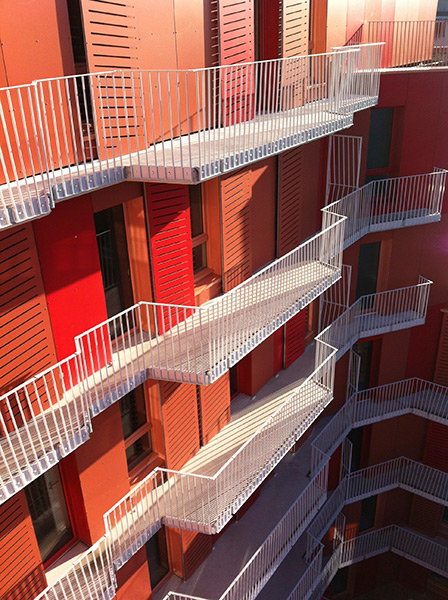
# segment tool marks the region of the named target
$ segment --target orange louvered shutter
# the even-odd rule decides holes
[[[1,301],[0,324],[0,394],[4,394],[57,362],[51,327],[35,243],[31,224],[8,230],[0,234],[0,293]],[[9,430],[9,416],[6,406],[1,406],[7,427]],[[11,406],[20,423],[20,412],[17,406]],[[25,409],[25,417],[29,414]],[[29,398],[33,403],[34,397]]]
[[[0,570],[0,600],[30,600],[36,597],[46,586],[44,571],[31,520],[24,492],[21,491],[0,507],[0,555],[2,559],[2,566]]]
[[[282,57],[288,57],[298,56],[308,54],[309,5],[309,0],[283,0],[281,36],[282,44]]]
[[[251,173],[248,167],[237,172],[226,176],[221,179],[222,227],[223,261],[223,286],[225,293],[251,276],[252,272],[251,249],[251,216],[250,209],[251,187]]]
[[[166,464],[167,468],[176,470],[181,468],[184,464],[198,452],[200,446],[199,441],[199,433],[196,386],[192,384],[181,383],[161,382],[160,386],[161,392],[162,414],[166,453]]]
[[[205,444],[225,426],[230,421],[230,386],[229,373],[226,373],[211,385],[198,387],[199,391],[202,443]]]
[[[306,309],[304,309],[288,321],[285,326],[285,368],[287,368],[298,358],[303,354],[305,347],[306,321]]]

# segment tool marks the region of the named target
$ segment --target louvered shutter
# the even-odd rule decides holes
[[[167,468],[175,470],[179,469],[198,452],[200,446],[199,441],[199,433],[197,403],[196,386],[192,384],[165,382],[160,383],[163,424],[166,454],[166,464]]]
[[[31,224],[8,230],[0,234],[0,291],[1,303],[0,326],[0,394],[7,392],[57,362],[37,253]],[[10,424],[9,413],[4,404],[1,408],[8,428]],[[18,405],[11,406],[16,417],[21,418]],[[29,399],[32,404],[36,398],[32,393]],[[27,406],[27,400],[23,397],[23,405]],[[23,412],[28,418],[28,409]],[[38,390],[43,393],[45,399],[45,390]]]
[[[202,442],[204,445],[225,426],[230,421],[230,387],[229,374],[227,373],[209,386],[199,386],[201,434]]]
[[[281,39],[282,41],[282,55],[284,58],[308,54],[309,18],[309,0],[283,0],[282,13]]]
[[[435,382],[448,387],[448,309],[443,309],[442,311],[443,315],[438,348],[434,377]]]
[[[223,288],[225,293],[252,275],[251,247],[251,217],[250,208],[251,186],[251,174],[249,168],[247,168],[221,178],[222,228],[223,260]]]
[[[298,358],[303,354],[305,347],[306,319],[306,310],[305,308],[286,323],[285,328],[285,368],[287,368]]]
[[[301,241],[302,186],[303,152],[303,148],[298,148],[282,153],[279,157],[279,181],[277,255],[280,257],[286,254],[298,246]]]

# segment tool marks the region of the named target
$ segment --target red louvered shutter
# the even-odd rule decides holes
[[[223,261],[223,286],[225,293],[251,276],[252,272],[251,247],[251,216],[250,209],[251,187],[251,173],[248,167],[237,172],[226,176],[221,179],[222,227]]]
[[[298,148],[282,153],[279,157],[279,188],[278,211],[278,230],[277,255],[280,257],[286,254],[298,246],[301,241],[302,182],[303,152],[303,148]]]
[[[287,368],[298,358],[303,354],[305,347],[306,319],[306,308],[288,321],[285,326],[285,368]]]
[[[448,387],[448,309],[442,309],[443,316],[438,349],[434,377],[435,382]]]
[[[190,215],[188,186],[180,186],[164,184],[146,184],[149,221],[152,268],[154,283],[155,302],[190,306],[194,305],[194,283]],[[169,327],[169,315],[165,314],[166,324]],[[174,312],[170,317],[174,318]]]

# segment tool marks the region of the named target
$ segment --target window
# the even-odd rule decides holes
[[[238,393],[238,365],[235,365],[229,369],[230,391],[230,396],[232,400]]]
[[[164,526],[145,544],[146,549],[147,559],[149,568],[151,588],[153,590],[157,584],[161,581],[168,572],[168,561],[166,537]]]
[[[25,492],[36,537],[43,563],[66,545],[73,537],[68,511],[58,465],[55,466],[26,487]]]
[[[375,242],[377,243],[361,244],[359,250],[358,271],[356,289],[356,299],[362,296],[376,293],[381,242]]]
[[[442,513],[442,521],[444,524],[448,524],[448,506],[445,506]]]
[[[331,586],[331,591],[332,595],[339,594],[346,591],[348,582],[348,574],[349,570],[348,566],[338,570],[335,576],[332,581]]]
[[[207,267],[207,245],[208,237],[205,232],[204,223],[203,204],[200,184],[195,186],[189,186],[190,210],[191,230],[192,236],[193,258],[193,269],[195,275]]]
[[[140,386],[123,397],[119,400],[120,406],[122,427],[125,441],[126,455],[129,472],[133,469],[145,458],[150,455],[152,451],[151,424],[149,419],[144,395],[142,387]]]
[[[363,427],[359,427],[351,430],[347,437],[352,444],[352,448],[351,469],[352,472],[359,470],[361,466],[362,447],[363,435]]]
[[[122,206],[118,205],[106,210],[95,213],[94,217],[99,256],[108,317],[112,317],[133,304],[132,286],[129,273],[130,273],[123,210]]]
[[[393,124],[394,116],[394,108],[379,108],[371,110],[371,115],[369,137],[367,157],[367,170],[388,168],[390,163]]]
[[[374,527],[376,510],[377,500],[377,495],[362,500],[361,507],[361,512],[359,526],[359,532],[361,532]]]

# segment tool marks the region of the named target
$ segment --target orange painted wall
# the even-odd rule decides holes
[[[117,584],[118,588],[116,592],[116,596],[117,600],[128,600],[130,597],[133,600],[150,600],[152,596],[149,571],[145,547],[143,547],[135,554],[131,558],[123,567],[116,572]]]
[[[84,541],[92,543],[99,539],[104,533],[103,514],[130,490],[119,404],[117,402],[95,417],[94,430],[89,440],[75,451],[76,463],[86,516],[89,531],[81,531],[80,536]]]
[[[1,2],[0,7],[0,37],[2,48],[2,56],[5,67],[8,86],[30,83],[36,79],[62,76],[74,74],[74,66],[66,0],[19,0],[12,2]]]

